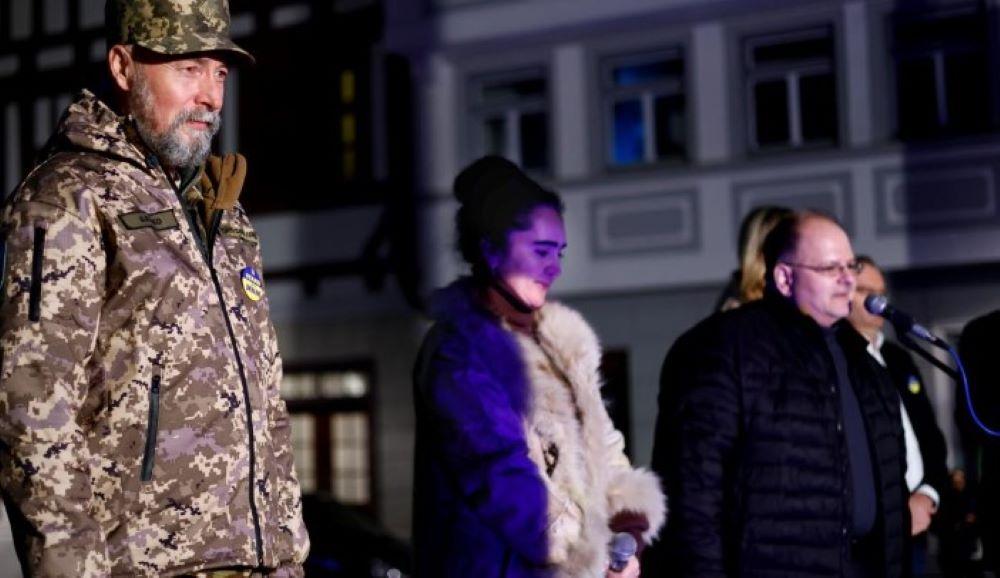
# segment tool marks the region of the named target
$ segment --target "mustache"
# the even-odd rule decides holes
[[[176,129],[185,123],[191,121],[207,123],[209,133],[213,135],[217,132],[221,124],[221,115],[219,111],[213,111],[193,109],[182,111],[174,120],[170,129]]]

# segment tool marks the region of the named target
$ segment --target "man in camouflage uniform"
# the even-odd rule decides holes
[[[246,170],[240,159],[206,158],[219,121],[227,65],[251,57],[228,38],[229,16],[226,0],[108,0],[109,66],[117,102],[105,102],[85,90],[70,106],[36,166],[5,205],[0,220],[7,244],[0,309],[0,485],[11,513],[23,568],[28,575],[51,577],[228,575],[300,576],[308,545],[290,444],[287,411],[279,396],[281,366],[261,276],[257,237],[236,199]]]

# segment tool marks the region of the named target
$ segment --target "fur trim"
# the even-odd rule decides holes
[[[488,354],[497,379],[506,385],[513,404],[522,412],[529,457],[537,466],[547,489],[549,560],[556,567],[555,578],[604,578],[608,562],[608,545],[612,537],[609,523],[613,514],[627,509],[645,515],[651,526],[644,536],[647,541],[655,536],[665,517],[664,498],[654,475],[631,467],[624,455],[622,435],[613,428],[600,394],[601,380],[598,372],[602,353],[596,335],[578,312],[552,301],[537,311],[537,340],[505,329],[494,316],[478,305],[472,283],[464,278],[436,293],[432,302],[432,316]]]
[[[527,375],[531,400],[525,423],[530,458],[536,463],[549,491],[549,544],[551,560],[557,568],[557,578],[603,577],[608,563],[608,545],[612,537],[609,523],[612,515],[623,509],[633,509],[650,520],[649,540],[655,535],[665,518],[664,498],[655,477],[646,471],[632,469],[624,455],[622,436],[613,427],[600,394],[601,380],[598,372],[601,352],[597,337],[579,313],[551,301],[538,312],[538,341],[522,335],[516,335]]]
[[[612,515],[624,511],[629,511],[645,514],[649,527],[643,534],[643,539],[648,545],[655,538],[666,520],[667,508],[666,500],[662,491],[659,478],[651,472],[642,468],[637,468],[619,471],[611,480],[611,489],[608,494],[609,504],[609,510]]]
[[[600,385],[598,372],[601,360],[601,348],[596,334],[579,313],[559,303],[549,302],[539,311],[538,326],[538,334],[548,354],[552,356],[563,371],[571,372],[570,378],[578,378],[582,381],[573,380],[575,386],[595,384]]]

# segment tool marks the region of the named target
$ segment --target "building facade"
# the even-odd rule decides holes
[[[734,265],[739,222],[750,209],[763,203],[822,209],[836,216],[850,233],[856,252],[870,255],[891,273],[897,303],[947,335],[954,335],[968,318],[999,306],[997,263],[1000,258],[1000,119],[998,9],[997,1],[825,0],[508,0],[437,0],[424,7],[403,1],[387,3],[386,48],[410,57],[419,107],[418,144],[427,284],[443,284],[462,270],[450,245],[454,205],[450,197],[450,181],[465,164],[485,153],[503,154],[564,195],[569,246],[555,294],[583,310],[608,349],[626,356],[633,456],[639,463],[649,460],[655,416],[658,372],[664,353],[678,335],[710,312]],[[933,397],[949,438],[954,384],[935,373]]]

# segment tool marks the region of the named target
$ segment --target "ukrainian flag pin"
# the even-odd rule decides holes
[[[261,278],[258,272],[252,267],[248,266],[241,271],[240,275],[244,292],[251,301],[256,302],[260,300],[263,296],[264,292]]]
[[[916,376],[910,375],[908,383],[908,390],[914,395],[919,393],[921,389],[921,384],[919,380]]]

